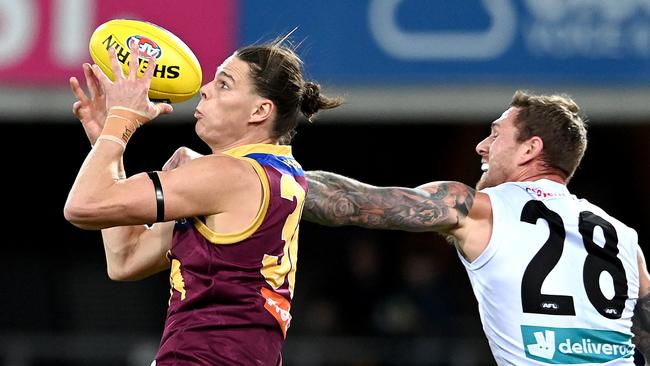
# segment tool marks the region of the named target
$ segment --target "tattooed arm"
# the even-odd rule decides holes
[[[650,276],[647,269],[645,259],[640,247],[637,250],[637,256],[639,269],[640,281],[639,299],[634,310],[633,321],[633,329],[634,336],[633,341],[638,350],[641,352],[646,360],[646,365],[650,365]]]
[[[433,231],[444,232],[456,228],[467,215],[473,204],[476,191],[467,185],[456,182],[434,182],[414,189],[398,187],[376,187],[333,173],[321,171],[309,171],[305,173],[309,184],[308,194],[303,214],[303,218],[309,221],[329,226],[353,225],[369,228],[414,231]]]

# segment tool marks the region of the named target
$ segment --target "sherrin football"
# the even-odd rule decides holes
[[[107,76],[114,80],[108,52],[109,48],[114,48],[124,73],[128,75],[131,43],[138,42],[140,54],[150,56],[156,59],[156,65],[150,87],[149,98],[153,101],[175,103],[186,101],[196,94],[201,87],[202,79],[202,73],[200,65],[192,50],[179,38],[166,29],[152,23],[144,21],[124,19],[114,19],[102,24],[96,28],[90,38],[89,49],[91,57]],[[142,75],[148,63],[147,58],[139,57],[139,74]]]

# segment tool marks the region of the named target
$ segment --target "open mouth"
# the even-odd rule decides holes
[[[483,172],[487,172],[489,168],[489,164],[487,163],[482,163],[481,166],[481,171]]]

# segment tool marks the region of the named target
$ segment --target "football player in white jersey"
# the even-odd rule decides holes
[[[462,183],[449,181],[432,182],[413,188],[372,186],[337,174],[321,171],[308,171],[309,191],[303,216],[306,220],[330,226],[353,225],[370,228],[415,231],[434,231],[451,238],[470,279],[478,303],[483,328],[496,361],[500,365],[596,364],[633,365],[634,345],[645,355],[650,356],[650,321],[650,279],[636,232],[595,205],[570,193],[566,186],[583,157],[587,144],[584,116],[575,102],[567,95],[535,95],[517,90],[508,109],[492,123],[490,135],[475,147],[481,159],[483,173],[475,189]]]

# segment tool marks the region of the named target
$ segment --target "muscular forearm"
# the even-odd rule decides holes
[[[459,183],[448,183],[442,182],[434,186],[430,190],[393,187],[377,187],[365,184],[355,180],[332,173],[320,171],[309,171],[305,173],[310,184],[303,214],[305,220],[329,226],[353,225],[371,228],[416,231],[444,231],[457,225],[462,216],[466,216],[473,200],[474,190],[459,192],[458,186],[465,186]]]
[[[123,147],[111,141],[100,140],[89,154],[80,169],[66,201],[64,212],[67,219],[74,224],[84,229],[98,229],[103,226],[88,220],[102,207],[107,204],[104,199],[119,179],[125,179],[122,159]]]

